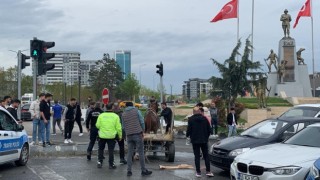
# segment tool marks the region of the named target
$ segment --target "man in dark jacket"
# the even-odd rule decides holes
[[[196,173],[196,177],[201,177],[200,164],[200,148],[201,150],[205,161],[206,169],[206,174],[209,178],[213,176],[213,174],[210,170],[210,163],[208,153],[208,140],[211,132],[211,128],[209,123],[207,119],[202,115],[200,110],[199,107],[195,107],[193,111],[195,113],[189,118],[187,132],[186,136],[190,138],[193,148],[195,159]]]
[[[228,137],[233,136],[237,134],[237,118],[235,113],[235,109],[234,108],[230,108],[230,111],[228,115],[227,115],[228,131]]]
[[[82,114],[80,105],[77,103],[76,104],[76,117],[75,121],[76,121],[79,127],[79,132],[80,130],[79,136],[83,136],[83,130],[81,122],[81,118]]]
[[[120,121],[122,126],[122,136],[123,138],[121,139],[117,138],[116,140],[119,146],[120,160],[120,164],[127,164],[127,162],[125,158],[125,142],[124,144],[125,138],[125,132],[123,127],[122,114],[123,113],[119,106],[119,102],[115,102],[114,105],[114,110],[113,108],[114,113],[115,113],[120,117]]]
[[[9,111],[11,115],[15,118],[15,120],[19,121],[18,118],[17,114],[17,110],[20,104],[20,100],[16,99],[15,98],[12,102],[12,103],[7,109],[7,111]]]
[[[161,106],[163,110],[161,112],[160,116],[163,116],[166,124],[167,124],[166,129],[166,133],[168,133],[170,126],[171,128],[172,118],[172,110],[168,107],[167,106],[167,105],[164,101],[163,103],[162,101]]]
[[[45,99],[41,101],[39,105],[40,112],[40,116],[41,122],[40,120],[41,128],[41,132],[42,136],[43,146],[44,148],[46,146],[46,142],[49,146],[51,145],[50,140],[50,125],[51,125],[50,121],[51,113],[50,108],[50,104],[52,97],[53,96],[49,93],[46,93],[45,95]]]
[[[64,111],[62,119],[64,120],[65,127],[65,131],[64,134],[65,138],[64,142],[65,144],[72,143],[74,142],[71,140],[72,132],[74,125],[74,123],[76,115],[76,100],[75,98],[71,98],[69,103],[66,107]]]
[[[87,160],[91,160],[91,158],[92,150],[97,139],[98,135],[98,129],[96,128],[96,124],[98,116],[102,113],[103,113],[102,109],[100,108],[100,104],[101,103],[97,102],[92,110],[90,111],[86,120],[86,126],[87,130],[90,134],[90,141],[87,150]]]

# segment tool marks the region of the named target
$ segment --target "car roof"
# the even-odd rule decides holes
[[[309,127],[320,127],[320,123],[315,123],[308,126]]]
[[[320,118],[310,117],[303,117],[299,116],[301,117],[286,117],[270,118],[265,120],[280,120],[288,122],[294,122],[292,123],[299,121],[319,121],[320,123]]]
[[[302,104],[294,106],[295,107],[319,107],[320,109],[320,104]]]

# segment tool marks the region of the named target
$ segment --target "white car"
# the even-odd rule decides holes
[[[291,108],[287,111],[283,113],[283,114],[279,116],[279,118],[284,117],[288,118],[289,117],[320,117],[320,104],[300,104],[302,105],[297,105]]]
[[[306,178],[311,166],[320,156],[320,123],[310,125],[282,143],[273,144],[254,148],[236,157],[231,166],[230,173],[231,179],[242,180],[291,180],[301,180]]]
[[[0,164],[6,163],[9,162],[14,161],[16,165],[21,166],[26,165],[28,161],[29,157],[29,149],[28,138],[27,134],[22,125],[19,125],[18,123],[13,117],[5,108],[1,107],[0,108]]]

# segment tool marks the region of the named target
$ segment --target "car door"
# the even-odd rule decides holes
[[[15,160],[19,157],[19,152],[22,145],[21,139],[19,133],[15,131],[17,128],[17,124],[15,120],[10,116],[4,112],[0,110],[0,163]]]

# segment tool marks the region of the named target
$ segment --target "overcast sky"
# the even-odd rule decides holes
[[[170,83],[174,93],[181,93],[183,81],[193,78],[207,78],[219,74],[209,58],[213,58],[222,62],[230,56],[231,51],[236,44],[236,37],[237,23],[236,19],[230,19],[213,23],[208,23],[229,0],[1,0],[0,10],[1,14],[0,19],[1,24],[0,33],[0,54],[1,66],[7,68],[16,64],[16,55],[8,50],[18,50],[29,49],[30,40],[34,37],[49,41],[55,41],[56,45],[52,50],[80,51],[82,60],[94,60],[102,58],[103,53],[109,53],[113,56],[114,50],[132,50],[132,72],[136,74],[139,81],[139,66],[141,69],[141,83],[151,88],[156,87],[159,81],[159,77],[156,73],[156,64],[162,61],[164,65],[164,82],[167,92],[170,93]],[[288,9],[294,21],[299,10],[306,0],[255,0],[254,43],[254,60],[262,62],[268,55],[271,48],[277,52],[279,40],[283,37],[280,19],[284,9]],[[291,30],[291,36],[296,39],[297,49],[304,46],[303,56],[311,74],[312,71],[311,30],[311,18],[302,17],[296,29]],[[251,34],[251,0],[240,0],[240,37],[244,40]],[[320,71],[319,63],[320,55],[320,1],[313,1],[315,57],[316,65],[315,70]],[[23,72],[31,75],[31,68],[27,67]]]

